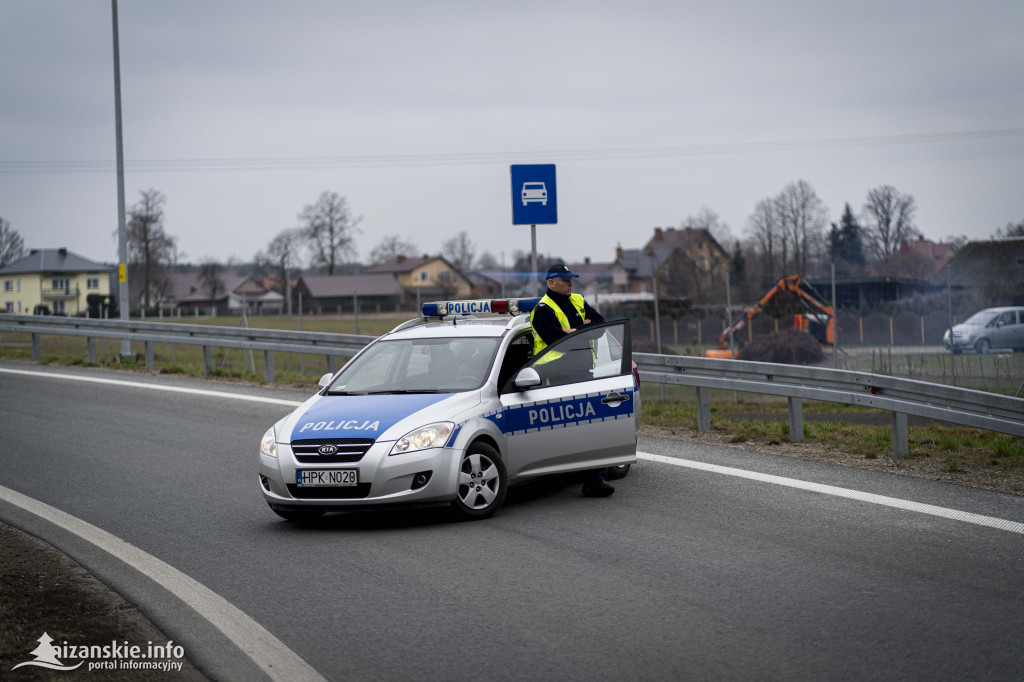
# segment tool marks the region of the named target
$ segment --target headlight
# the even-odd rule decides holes
[[[398,440],[389,454],[393,455],[400,454],[436,447],[444,446],[453,430],[453,424],[445,422],[428,425],[410,432]]]
[[[277,458],[277,448],[276,435],[274,427],[272,427],[263,435],[260,445],[260,453]]]

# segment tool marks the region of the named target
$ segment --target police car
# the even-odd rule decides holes
[[[311,520],[328,511],[407,505],[450,505],[464,518],[484,518],[501,506],[509,486],[545,475],[609,467],[610,478],[623,477],[635,461],[640,412],[639,378],[632,362],[629,320],[616,320],[585,326],[534,355],[534,334],[528,314],[540,299],[429,302],[423,306],[423,316],[404,323],[369,344],[336,373],[322,376],[319,392],[268,430],[260,442],[259,485],[273,512],[288,520]]]

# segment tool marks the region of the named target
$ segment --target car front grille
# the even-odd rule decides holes
[[[293,498],[298,499],[361,499],[369,496],[371,483],[364,483],[354,486],[330,487],[303,487],[293,484],[287,485],[287,489]]]
[[[358,462],[374,443],[374,439],[309,439],[293,441],[291,445],[294,456],[298,462],[309,464],[345,463]],[[333,454],[320,454],[321,446],[334,446],[338,450]]]

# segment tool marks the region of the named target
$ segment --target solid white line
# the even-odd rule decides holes
[[[1024,535],[1024,523],[1017,522],[978,514],[843,488],[717,465],[641,452],[637,452],[637,458],[645,460],[706,471],[830,495],[906,510],[994,528]]]
[[[321,682],[325,680],[314,668],[254,620],[213,591],[159,559],[99,528],[57,509],[0,485],[0,498],[65,529],[131,566],[169,591],[193,609],[220,631],[272,679],[281,681],[302,680]]]
[[[45,378],[50,378],[136,388],[173,392],[211,397],[250,401],[295,407],[301,405],[302,401],[296,401],[255,396],[192,388],[169,386],[95,377],[67,374],[0,368],[0,373],[24,375]]]

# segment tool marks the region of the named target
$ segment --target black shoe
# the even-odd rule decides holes
[[[583,496],[588,497],[606,497],[610,496],[615,492],[615,488],[605,481],[588,482],[584,483],[581,491]]]

